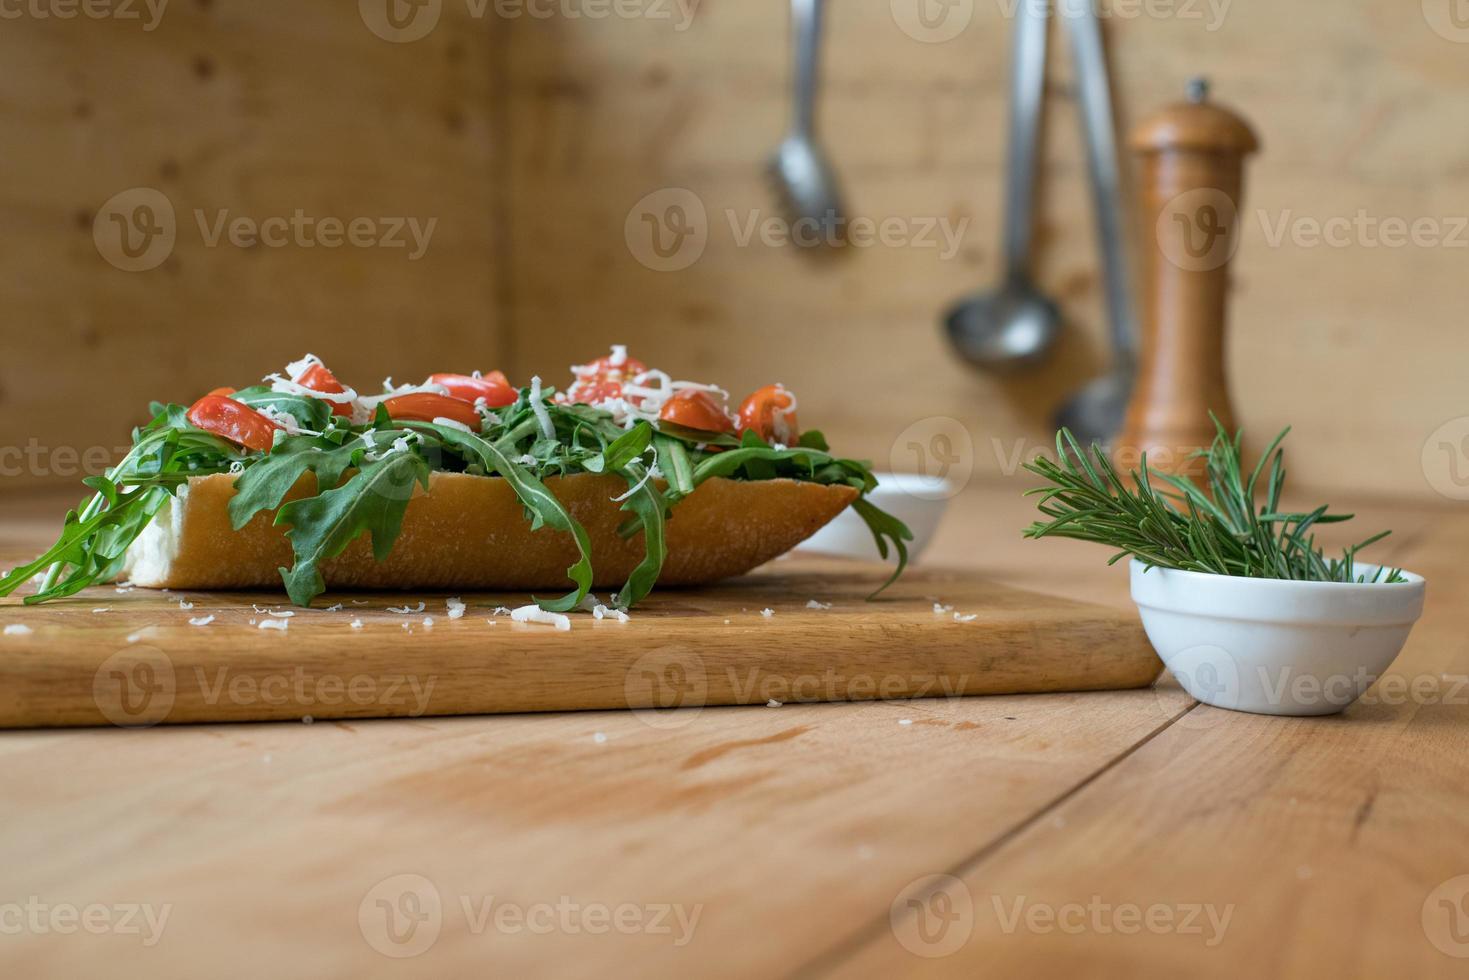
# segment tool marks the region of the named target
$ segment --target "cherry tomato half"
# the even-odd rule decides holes
[[[278,426],[262,414],[231,398],[215,395],[206,395],[192,405],[186,414],[189,421],[198,428],[259,452],[267,452],[271,449]]]
[[[580,404],[599,404],[606,401],[622,397],[623,387],[622,381],[602,379],[593,379],[574,383],[565,395],[565,401]]]
[[[310,365],[301,375],[294,379],[295,383],[307,388],[327,394],[343,394],[345,389],[332,372],[318,361]],[[339,402],[331,402],[333,415],[350,416],[352,412],[350,404]]]
[[[674,395],[665,402],[659,414],[660,419],[694,430],[713,432],[734,432],[734,425],[715,396],[708,392],[697,389],[686,389]]]
[[[419,392],[390,398],[382,403],[391,418],[431,422],[436,418],[447,418],[468,426],[477,433],[481,428],[481,417],[471,403],[462,400],[433,393]]]
[[[450,396],[473,404],[480,398],[484,398],[486,406],[493,409],[504,407],[514,404],[518,396],[502,372],[492,371],[478,378],[466,375],[442,373],[429,376],[428,383],[442,386],[447,389]]]
[[[624,356],[620,364],[613,364],[613,355],[609,354],[598,358],[591,362],[573,369],[578,380],[619,380],[635,376],[647,370],[645,364],[635,358]]]
[[[208,396],[218,396],[225,397],[233,395],[237,389],[230,387],[218,387],[208,392]]]
[[[778,442],[785,445],[794,445],[799,436],[794,397],[780,384],[763,386],[744,400],[739,409],[739,432],[753,430],[766,442]]]

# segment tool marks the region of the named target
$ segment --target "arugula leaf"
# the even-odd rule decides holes
[[[903,572],[908,561],[908,556],[905,542],[913,540],[913,533],[902,521],[882,510],[862,496],[852,503],[853,510],[865,521],[874,537],[880,556],[885,560],[888,556],[888,545],[886,539],[890,539],[898,557],[897,567],[889,578],[867,598],[872,599],[888,588]]]
[[[653,444],[655,448],[658,467],[668,483],[668,496],[677,499],[692,493],[695,487],[693,467],[687,451],[682,442],[661,433],[654,436]]]
[[[270,408],[293,417],[302,428],[314,431],[324,430],[332,417],[332,404],[324,400],[300,395],[276,392],[265,386],[253,386],[236,392],[229,397],[259,411],[263,408]]]
[[[588,471],[597,473],[622,471],[635,461],[641,458],[650,446],[653,435],[652,427],[646,422],[641,422],[609,443],[600,454],[589,459],[583,464]]]
[[[637,464],[631,464],[621,473],[630,485],[636,488],[621,509],[635,513],[644,535],[645,556],[617,594],[617,603],[624,608],[630,608],[646,597],[656,583],[667,555],[665,532],[665,502],[653,480],[644,480],[644,471]]]
[[[531,515],[533,531],[545,526],[572,534],[581,556],[566,572],[577,587],[561,598],[553,600],[535,599],[547,611],[564,612],[577,608],[592,586],[593,578],[590,540],[584,528],[555,496],[537,478],[493,444],[477,436],[451,427],[422,423],[413,423],[414,430],[429,429],[446,443],[478,458],[487,471],[497,473],[507,481]]]
[[[229,467],[233,450],[219,439],[188,426],[177,428],[173,425],[183,414],[170,411],[178,406],[167,406],[147,426],[135,432],[135,446],[103,477],[91,477],[83,482],[97,492],[79,508],[67,514],[60,538],[42,556],[0,578],[0,596],[9,595],[38,572],[47,570],[38,592],[24,600],[28,604],[69,596],[99,581],[112,579],[122,566],[128,546],[137,538],[180,483],[192,475],[205,475]]]
[[[315,474],[318,491],[337,488],[346,470],[355,464],[357,455],[366,451],[366,445],[359,440],[339,446],[323,445],[324,440],[310,436],[287,436],[271,452],[247,468],[234,483],[236,492],[227,505],[233,528],[240,531],[259,512],[276,509],[303,475],[309,471]]]
[[[369,532],[376,561],[386,560],[401,530],[402,521],[415,483],[428,490],[430,471],[426,462],[415,453],[399,451],[363,465],[355,475],[343,485],[311,497],[290,502],[279,508],[275,523],[291,525],[287,535],[291,542],[295,558],[292,568],[279,570],[291,601],[305,607],[325,589],[320,563],[341,554],[356,537]]]

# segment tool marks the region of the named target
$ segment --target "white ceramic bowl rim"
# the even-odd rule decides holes
[[[1414,623],[1422,613],[1425,589],[1424,577],[1403,570],[1403,583],[1337,583],[1238,577],[1154,567],[1150,568],[1135,558],[1130,563],[1132,597],[1139,605],[1166,611],[1252,621],[1306,624],[1401,625]],[[1379,567],[1364,563],[1357,568],[1368,575]]]

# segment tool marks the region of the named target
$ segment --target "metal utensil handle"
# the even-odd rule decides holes
[[[1098,18],[1092,0],[1058,0],[1058,9],[1070,35],[1078,79],[1078,95],[1085,134],[1102,261],[1107,306],[1115,354],[1119,361],[1134,361],[1137,348],[1136,321],[1128,256],[1123,229],[1118,158],[1109,79]]]
[[[818,83],[820,42],[823,17],[823,0],[792,0],[792,28],[795,51],[793,122],[794,132],[809,136],[815,133],[815,105]]]
[[[1024,275],[1028,270],[1033,234],[1037,155],[1047,55],[1048,0],[1019,0],[1016,8],[1011,71],[1010,137],[1007,155],[1006,200],[1003,247],[1007,276],[1013,279]]]

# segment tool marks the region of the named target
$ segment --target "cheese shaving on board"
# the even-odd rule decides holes
[[[571,627],[570,619],[564,614],[549,612],[536,605],[532,604],[513,609],[510,614],[512,620],[522,623],[532,623],[550,625],[559,631],[570,631]]]

